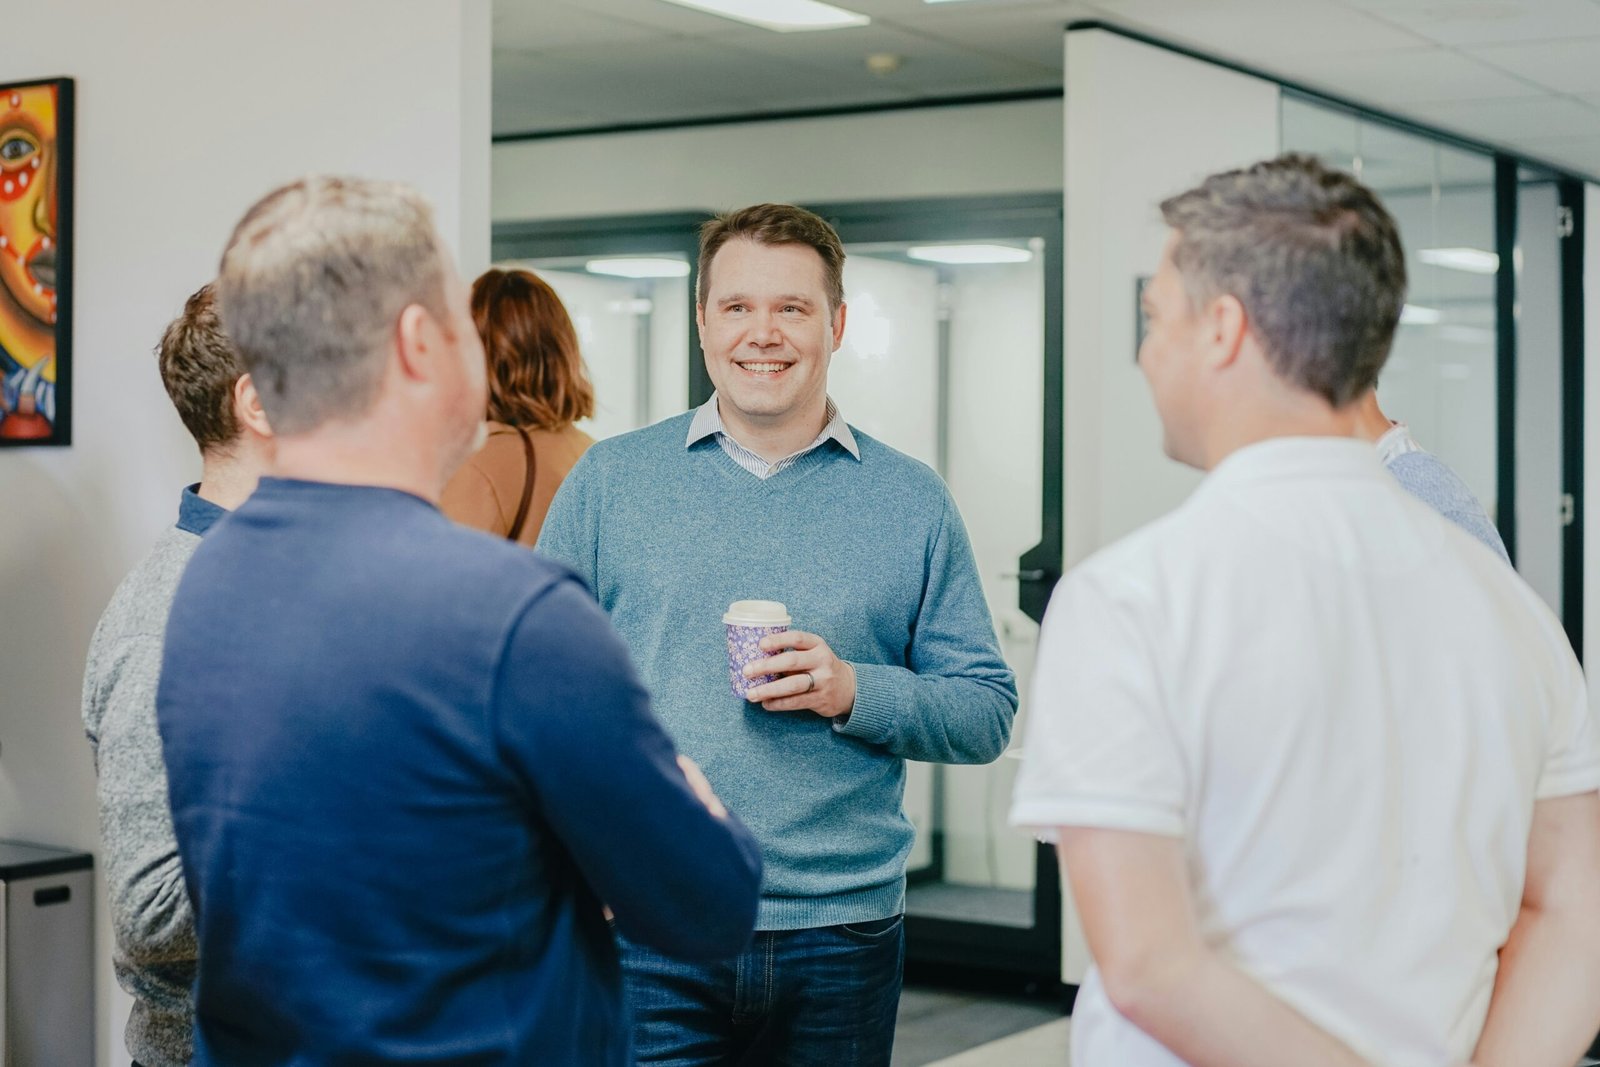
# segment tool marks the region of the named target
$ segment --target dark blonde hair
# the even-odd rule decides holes
[[[831,316],[844,301],[843,276],[845,253],[838,234],[826,220],[811,211],[793,205],[766,203],[718,215],[701,226],[697,275],[697,300],[703,306],[709,294],[711,266],[717,252],[730,240],[738,238],[764,245],[796,244],[814,249],[822,260],[824,273],[823,278]]]
[[[531,271],[491,269],[474,281],[471,298],[472,315],[483,342],[487,360],[489,389],[488,418],[508,425],[547,430],[557,429],[594,414],[594,395],[571,318],[553,289]]]

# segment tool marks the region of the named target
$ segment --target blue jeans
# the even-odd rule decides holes
[[[863,923],[788,931],[758,931],[740,956],[711,964],[680,962],[626,941],[621,942],[625,989],[634,1019],[634,1050],[639,1065],[787,1067],[889,1067],[901,984],[904,941],[902,916]]]

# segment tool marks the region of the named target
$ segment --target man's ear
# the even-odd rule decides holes
[[[1223,369],[1233,364],[1238,358],[1249,330],[1248,315],[1240,300],[1231,294],[1225,294],[1211,300],[1203,310],[1201,326],[1204,332],[1201,339],[1204,346],[1206,365],[1214,369]]]
[[[444,336],[440,325],[426,309],[417,303],[403,308],[396,325],[394,339],[394,354],[402,379],[409,381],[426,381],[434,376],[434,363],[441,353]]]
[[[833,337],[833,350],[835,351],[841,346],[846,324],[847,304],[841,302],[834,312],[832,325]]]
[[[239,376],[234,384],[233,393],[233,407],[236,419],[246,428],[263,438],[272,438],[273,431],[261,404],[258,392],[249,373]]]

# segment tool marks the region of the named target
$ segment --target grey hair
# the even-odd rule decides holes
[[[252,206],[234,230],[222,259],[216,292],[224,326],[252,376],[269,420],[278,434],[294,434],[365,413],[376,399],[385,364],[385,347],[404,308],[420,304],[448,330],[447,279],[448,259],[435,229],[431,209],[416,191],[399,183],[313,175],[278,188]]]
[[[1161,203],[1163,219],[1179,234],[1172,259],[1196,308],[1222,295],[1234,295],[1244,307],[1252,330],[1273,369],[1285,380],[1342,408],[1374,386],[1389,352],[1403,306],[1407,281],[1404,256],[1397,225],[1373,192],[1352,177],[1306,155],[1290,154],[1249,167],[1212,175],[1199,186]]]

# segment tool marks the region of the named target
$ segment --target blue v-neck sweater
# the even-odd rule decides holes
[[[905,865],[914,832],[901,807],[907,760],[979,764],[997,759],[1007,744],[1017,701],[1013,675],[1001,657],[965,528],[944,485],[930,469],[856,430],[860,460],[830,440],[765,481],[740,467],[712,436],[686,448],[689,414],[592,446],[561,486],[543,528],[538,547],[578,570],[625,639],[660,717],[680,748],[700,763],[717,792],[757,836],[766,868],[758,929],[799,929],[889,917],[903,909]],[[858,690],[854,709],[841,727],[811,712],[769,712],[730,693],[722,613],[734,599],[777,599],[788,606],[795,628],[816,633],[855,668]]]

